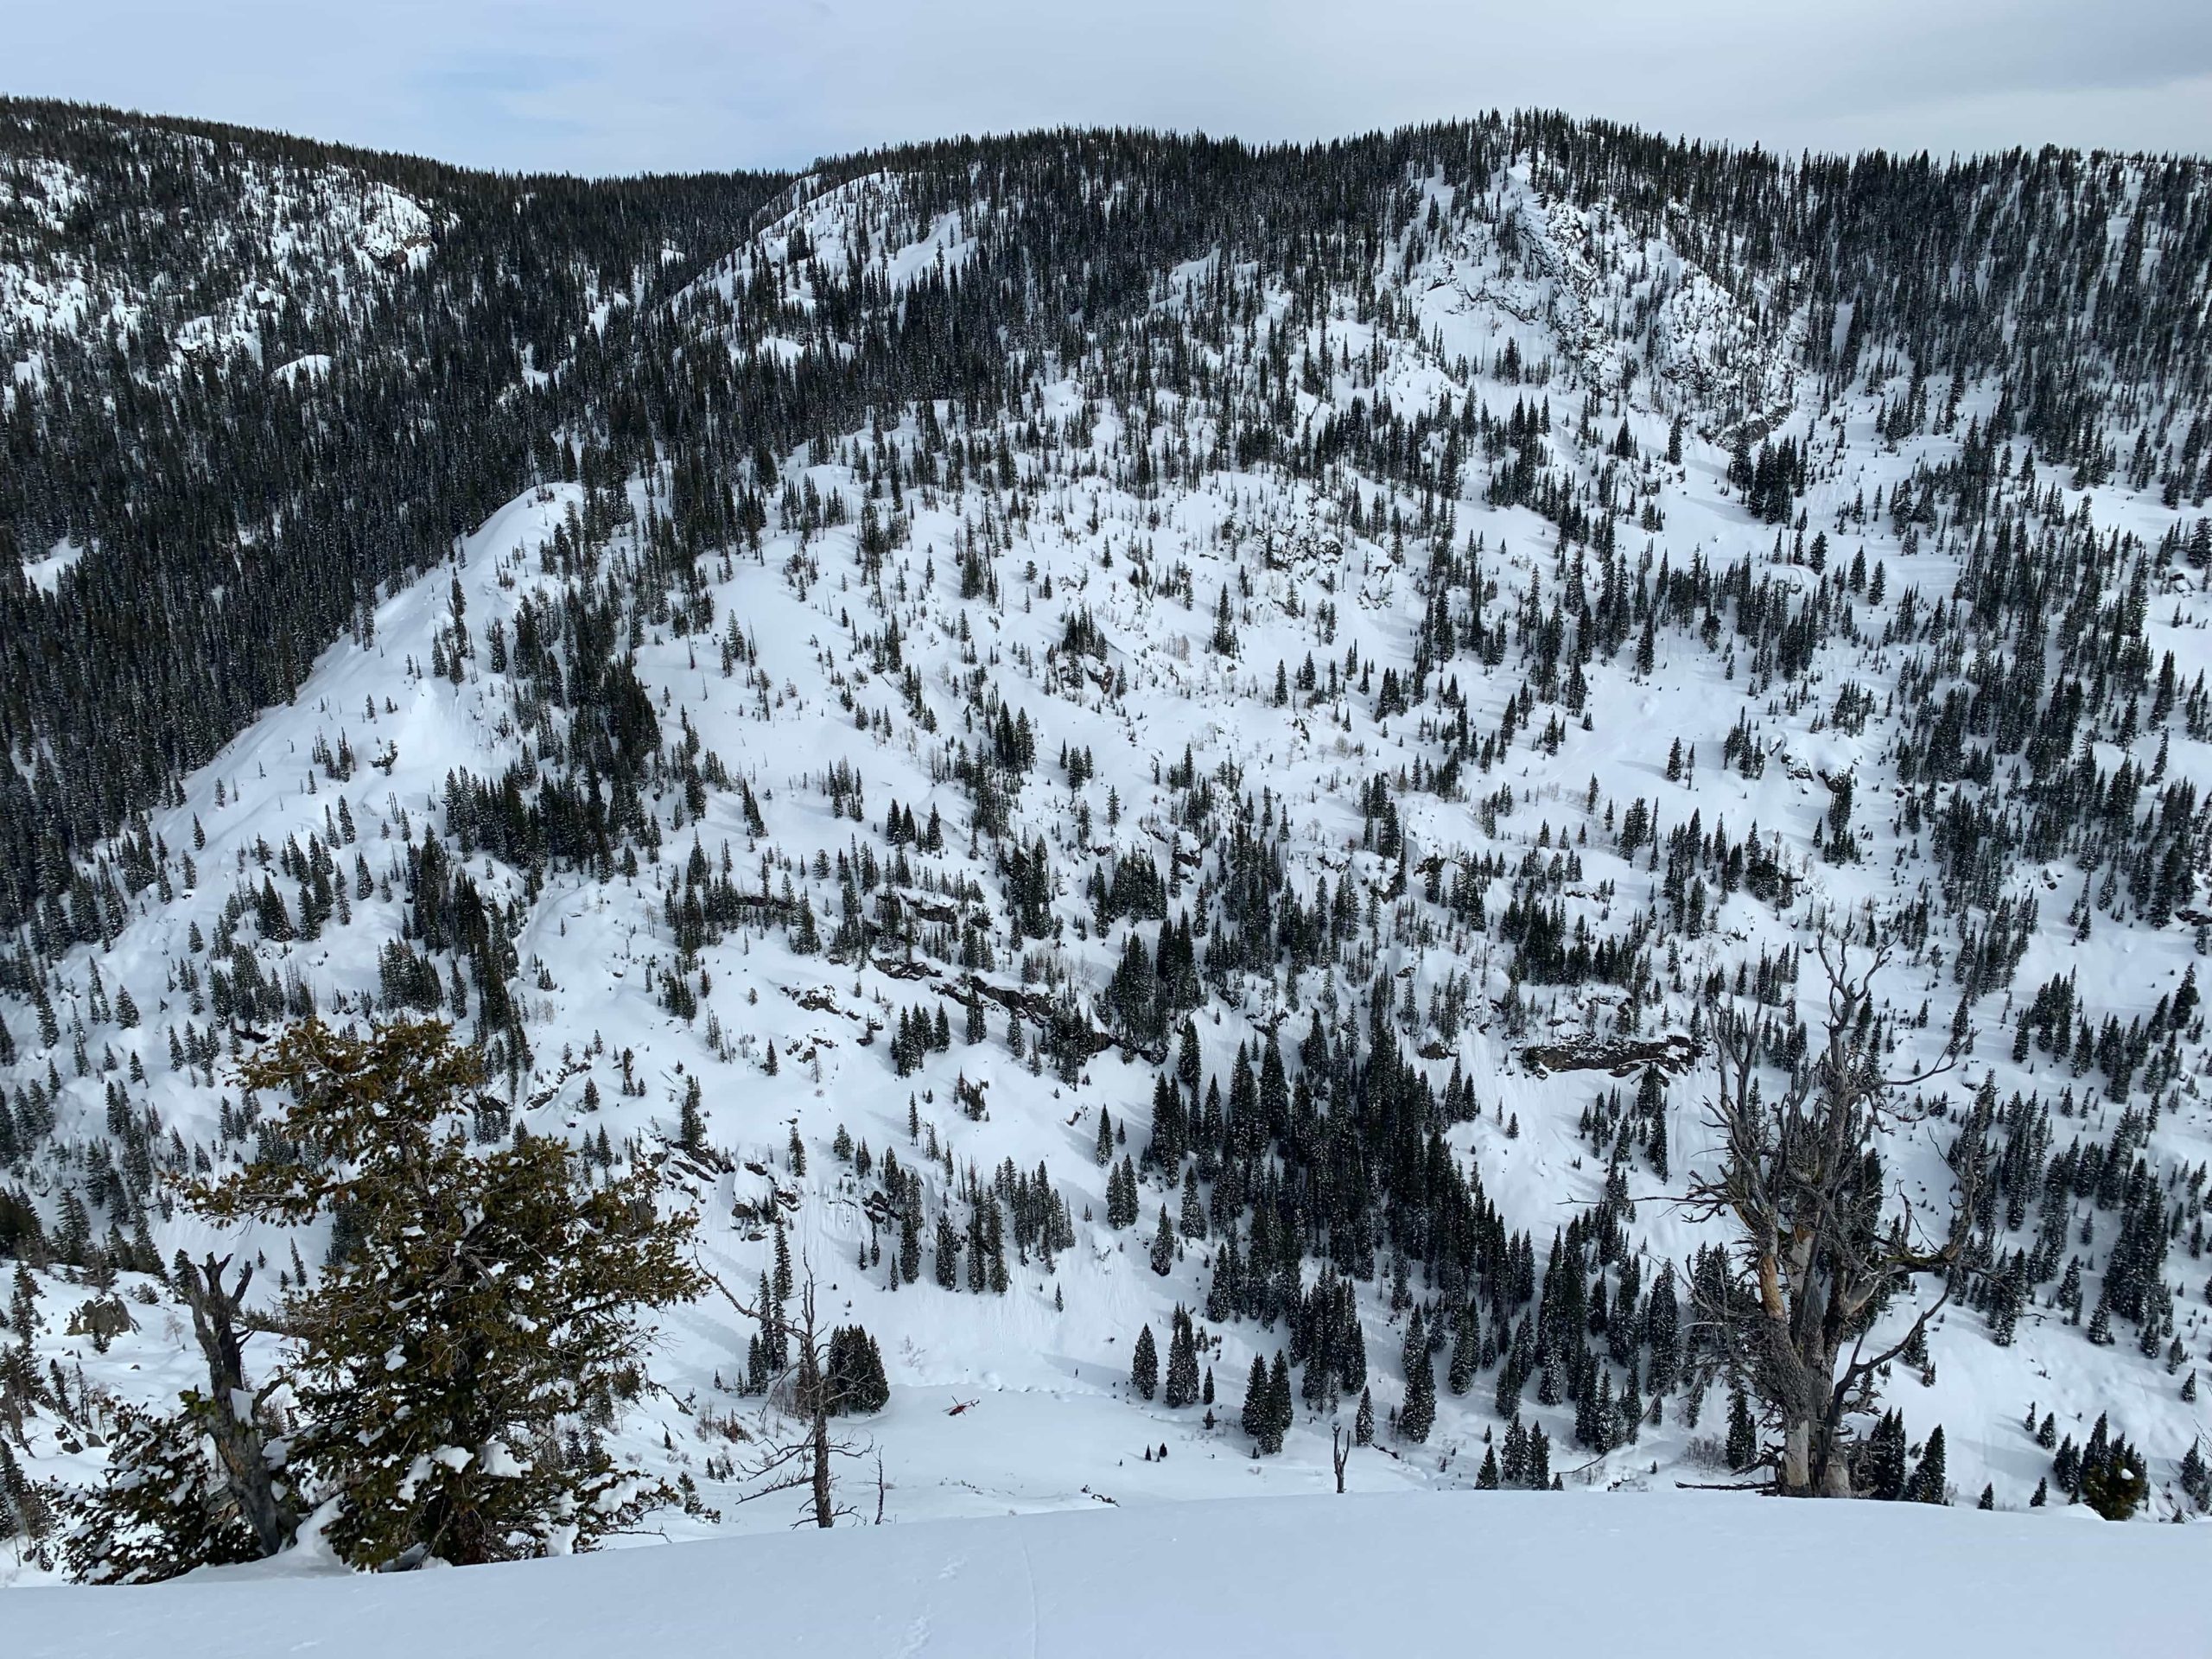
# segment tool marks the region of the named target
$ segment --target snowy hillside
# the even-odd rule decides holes
[[[283,343],[346,339],[378,306],[385,276],[428,261],[435,227],[423,205],[402,191],[338,167],[273,166],[233,155],[218,138],[188,133],[143,157],[161,206],[142,213],[101,199],[114,181],[100,169],[45,154],[0,154],[0,330],[22,353],[12,364],[18,378],[46,376],[58,346],[67,357],[85,349],[124,352],[150,336],[156,359],[173,376],[194,364],[243,352],[275,373],[300,357]]]
[[[1879,970],[1845,1041],[1899,1089],[1870,1163],[1868,1224],[1960,1243],[1853,1326],[1867,1353],[1907,1341],[1846,1425],[1857,1491],[2005,1510],[2066,1507],[2085,1446],[2139,1448],[2147,1519],[2201,1516],[2212,1288],[2204,1247],[2212,1123],[2198,959],[2212,944],[2207,413],[2202,372],[2141,344],[2212,204],[2202,169],[2107,158],[2075,175],[1948,180],[1980,297],[1852,298],[1855,245],[1764,247],[1698,183],[1487,129],[1388,161],[1304,236],[1208,225],[1152,161],[1082,148],[881,157],[782,186],[725,253],[690,247],[663,287],[570,275],[569,354],[502,380],[530,470],[427,574],[363,583],[334,643],[287,632],[296,686],[92,837],[29,830],[0,997],[0,1247],[26,1262],[0,1393],[16,1517],[53,1515],[101,1474],[119,1402],[165,1409],[206,1373],[166,1263],[222,1249],[260,1260],[268,1307],[345,1247],[327,1228],[221,1230],[181,1200],[182,1184],[287,1148],[282,1102],[241,1090],[234,1065],[286,1020],[442,1015],[479,1047],[494,1082],[473,1135],[564,1137],[598,1178],[650,1163],[699,1218],[702,1263],[747,1293],[785,1259],[880,1348],[892,1400],[869,1421],[887,1519],[913,1521],[1332,1488],[1332,1430],[1370,1421],[1344,1484],[1402,1496],[1356,1534],[1372,1562],[1461,1546],[1509,1558],[1611,1512],[1467,1497],[1433,1530],[1414,1491],[1745,1485],[1770,1474],[1777,1433],[1713,1313],[1744,1302],[1737,1226],[1689,1199],[1721,1166],[1716,1019],[1745,1013],[1762,1089],[1808,1077],[1827,1042],[1821,947]],[[713,1296],[666,1312],[645,1387],[592,1437],[686,1491],[656,1524],[671,1537],[785,1527],[793,1499],[748,1503],[743,1452],[778,1416],[772,1331]],[[2167,1582],[2170,1540],[2128,1552],[2083,1524],[1867,1509],[1816,1526],[1913,1528],[2024,1592],[2050,1550]],[[2053,329],[2013,257],[2022,207],[2099,282],[2064,390],[2009,346]],[[1639,1500],[1619,1573],[1656,1595],[1691,1573],[1692,1522],[1788,1554],[1745,1501]],[[48,697],[18,694],[8,772],[26,825],[97,820]],[[858,1601],[851,1619],[929,1618],[931,1643],[995,1652],[1001,1606]],[[850,1545],[856,1583],[937,1570],[938,1532]],[[1929,1604],[1931,1621],[1999,1609],[2054,1651],[2067,1614],[2006,1592]],[[1191,1560],[1120,1516],[1096,1534],[1146,1573]],[[287,1583],[252,1618],[320,1621],[340,1591]],[[1074,1579],[1045,1573],[1072,1651],[1096,1637]],[[377,1618],[442,1618],[435,1589],[375,1592]],[[75,585],[35,575],[8,601],[50,620]],[[1076,276],[1038,250],[1128,228]],[[1274,1511],[1208,1510],[1189,1524],[1268,1537]],[[1074,1522],[1034,1535],[1063,1572],[1093,1534]],[[50,1576],[29,1518],[0,1574]],[[1813,171],[1759,177],[1795,207],[1830,187]],[[862,1512],[879,1501],[872,1457],[841,1477]],[[601,1575],[674,1573],[658,1555],[594,1565]],[[1284,1650],[1342,1651],[1301,1615]],[[257,1381],[286,1357],[267,1335],[247,1349]],[[339,368],[291,377],[309,411]],[[981,1561],[1033,1535],[978,1530]],[[741,440],[762,404],[804,412]],[[1132,1381],[1141,1336],[1166,1386]]]
[[[1840,1557],[1941,1560],[1942,1572],[1903,1575],[1880,1595],[1845,1597],[1798,1642],[1808,1656],[1853,1656],[1900,1640],[1916,1650],[2067,1656],[2091,1649],[2186,1652],[2202,1642],[2206,1618],[2185,1587],[2202,1570],[2202,1532],[2132,1537],[2063,1519],[1887,1514],[1858,1506],[1773,1508],[1747,1500],[1567,1500],[1498,1497],[1197,1504],[1161,1510],[984,1521],[617,1552],[577,1560],[394,1577],[253,1576],[179,1584],[118,1597],[79,1590],[26,1592],[8,1608],[22,1659],[117,1659],[156,1650],[188,1659],[252,1659],[295,1651],[307,1631],[317,1653],[368,1656],[411,1649],[561,1659],[633,1648],[677,1659],[728,1650],[734,1624],[760,1649],[791,1653],[1090,1656],[1123,1654],[1137,1631],[1149,1651],[1309,1656],[1456,1649],[1469,1639],[1561,1654],[1701,1655],[1759,1651],[1793,1616],[1791,1589]]]

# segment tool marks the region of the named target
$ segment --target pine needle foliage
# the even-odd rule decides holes
[[[283,1146],[194,1194],[212,1217],[296,1225],[342,1212],[351,1244],[316,1281],[290,1295],[284,1317],[302,1344],[290,1376],[305,1428],[292,1448],[293,1465],[339,1501],[325,1535],[343,1560],[372,1569],[436,1559],[460,1566],[586,1548],[675,1497],[672,1490],[596,1450],[594,1433],[642,1384],[649,1309],[696,1297],[704,1284],[687,1250],[694,1218],[659,1213],[655,1171],[645,1165],[591,1186],[562,1142],[522,1135],[492,1150],[472,1146],[467,1130],[484,1080],[480,1061],[439,1021],[398,1020],[357,1035],[309,1020],[289,1027],[240,1067],[245,1086],[289,1096]]]
[[[118,1403],[104,1483],[76,1503],[73,1522],[62,1546],[62,1565],[73,1580],[96,1585],[143,1584],[174,1578],[200,1567],[252,1561],[263,1554],[209,1453],[202,1402],[194,1396],[180,1413],[163,1414]]]

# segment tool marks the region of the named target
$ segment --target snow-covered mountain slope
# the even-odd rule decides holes
[[[217,137],[184,131],[137,148],[129,186],[109,193],[115,175],[102,155],[75,162],[45,154],[0,148],[0,340],[17,378],[43,377],[55,346],[125,353],[148,335],[156,340],[152,359],[172,375],[244,352],[273,372],[298,359],[282,342],[349,338],[378,300],[385,276],[429,260],[435,225],[423,203],[391,185],[338,165],[274,164],[237,155]]]
[[[1666,237],[1664,225],[1635,227],[1605,201],[1587,207],[1546,197],[1524,165],[1502,172],[1487,194],[1470,200],[1465,224],[1408,272],[1407,284],[1420,314],[1446,346],[1480,363],[1503,349],[1495,337],[1502,318],[1541,327],[1536,340],[1570,358],[1583,382],[1604,392],[1631,393],[1639,370],[1658,381],[1662,405],[1696,410],[1709,429],[1778,425],[1793,407],[1802,340],[1791,338],[1790,313],[1761,315],[1763,295],[1733,296]],[[1440,227],[1459,206],[1453,188],[1425,180],[1416,213],[1436,202]],[[1461,334],[1452,325],[1464,317],[1475,326]]]
[[[941,368],[963,391],[873,404],[788,448],[725,442],[709,390],[688,434],[632,451],[580,416],[528,488],[460,540],[448,565],[365,605],[300,684],[106,843],[27,919],[1,1010],[5,1182],[42,1298],[14,1456],[38,1478],[95,1479],[111,1397],[159,1405],[194,1381],[197,1350],[155,1267],[181,1249],[257,1251],[271,1292],[322,1261],[322,1235],[218,1236],[175,1192],[282,1132],[280,1103],[242,1096],[231,1063],[284,1018],[442,1013],[484,1048],[499,1093],[477,1133],[567,1135],[607,1168],[655,1159],[699,1211],[707,1265],[747,1287],[787,1248],[885,1356],[884,1512],[898,1521],[1328,1487],[1330,1436],[1371,1389],[1376,1433],[1346,1471],[1354,1490],[1457,1489],[1555,1473],[1568,1488],[1731,1483],[1728,1369],[1692,1315],[1733,1233],[1678,1200],[1715,1166],[1712,1009],[1754,1009],[1770,1090],[1821,1037],[1821,938],[1888,948],[1864,1035],[1887,1073],[1955,1065],[1905,1091],[1882,1154],[1890,1217],[1942,1230],[1971,1171],[1973,1247],[1881,1308],[1877,1344],[1949,1291],[1921,1355],[1899,1357],[1858,1433],[1898,1411],[1916,1462],[1942,1426],[1936,1494],[2024,1510],[2070,1442],[2103,1419],[2147,1457],[2151,1516],[2196,1516],[2183,1462],[2205,1433],[2207,1053],[2195,985],[2212,772],[2202,433],[2181,380],[2122,374],[2059,465],[2028,380],[1931,357],[1839,311],[1803,270],[1759,276],[1691,203],[1590,193],[1526,156],[1470,177],[1407,164],[1378,216],[1314,251],[1262,257],[1230,238],[1115,277],[1141,300],[992,337],[1002,381],[973,373],[984,301],[1046,208],[967,168],[880,166],[798,181],[731,254],[623,326],[658,378],[766,397],[890,360]],[[670,1314],[646,1393],[608,1440],[696,1491],[671,1535],[785,1524],[733,1478],[757,1330],[714,1300]],[[1254,1369],[1282,1357],[1300,1392],[1281,1452],[1258,1456],[1238,1420]],[[1139,1398],[1130,1356],[1147,1327],[1165,1361],[1179,1306],[1205,1400]],[[1437,1377],[1433,1427],[1400,1426],[1417,1319]],[[1104,172],[1070,198],[1104,218],[1148,209]]]
[[[332,1578],[242,1568],[121,1595],[63,1588],[26,1592],[8,1608],[23,1659],[110,1659],[160,1650],[186,1659],[252,1659],[299,1650],[364,1656],[410,1649],[559,1659],[635,1648],[677,1659],[727,1650],[734,1618],[753,1643],[773,1652],[1100,1657],[1125,1653],[1135,1630],[1153,1652],[1335,1656],[1354,1651],[1448,1651],[1470,1638],[1560,1654],[1701,1655],[1761,1651],[1785,1628],[1803,1653],[1841,1657],[1899,1643],[1916,1649],[2062,1656],[2096,1649],[2189,1652],[2202,1641],[2207,1617],[2190,1585],[2202,1573],[2201,1532],[2130,1535],[2062,1518],[1991,1517],[1655,1496],[1619,1502],[1503,1495],[1250,1502],[766,1537],[448,1573]],[[1898,1574],[1880,1595],[1842,1595],[1817,1619],[1805,1620],[1798,1592],[1844,1561],[1939,1561],[1941,1570]]]

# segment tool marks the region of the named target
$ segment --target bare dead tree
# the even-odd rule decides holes
[[[837,1460],[863,1460],[875,1454],[874,1441],[832,1432],[830,1421],[842,1408],[829,1363],[829,1337],[817,1315],[816,1279],[807,1267],[798,1290],[797,1316],[784,1322],[793,1349],[791,1362],[772,1382],[752,1453],[737,1464],[737,1472],[749,1488],[738,1501],[747,1503],[795,1490],[806,1493],[798,1525],[830,1529],[839,1518],[859,1519],[859,1509],[837,1497],[834,1469]],[[716,1288],[734,1308],[752,1319],[783,1318],[780,1310],[752,1307],[715,1279]],[[882,1480],[878,1458],[877,1522],[881,1520]]]
[[[259,1413],[260,1398],[246,1390],[243,1370],[243,1344],[253,1332],[243,1305],[254,1270],[251,1262],[241,1266],[233,1283],[226,1287],[223,1278],[232,1259],[208,1254],[203,1263],[193,1263],[180,1252],[175,1265],[176,1281],[191,1310],[195,1335],[208,1369],[209,1388],[197,1411],[216,1448],[226,1485],[264,1554],[272,1555],[292,1543],[299,1517],[288,1493],[281,1490],[271,1469]]]
[[[1354,1436],[1342,1427],[1332,1425],[1332,1461],[1337,1494],[1343,1495],[1345,1490],[1345,1474],[1350,1452],[1354,1443]]]
[[[1872,985],[1891,958],[1888,944],[1875,944],[1855,971],[1847,946],[1823,934],[1816,950],[1828,984],[1823,1043],[1797,1065],[1786,1088],[1765,1098],[1758,1085],[1759,1038],[1755,1018],[1717,999],[1710,1010],[1718,1084],[1706,1116],[1721,1139],[1719,1168],[1693,1175],[1681,1205],[1694,1217],[1729,1219],[1738,1233],[1731,1280],[1718,1287],[1691,1274],[1694,1314],[1756,1392],[1782,1431],[1775,1488],[1785,1496],[1851,1496],[1848,1417],[1872,1408],[1882,1369],[1912,1343],[1948,1298],[1949,1285],[1894,1344],[1870,1349],[1870,1330],[1885,1297],[1920,1274],[1946,1272],[1967,1245],[1978,1165],[1967,1160],[1942,1237],[1927,1232],[1910,1202],[1886,1211],[1882,1148],[1893,1132],[1920,1120],[1901,1096],[1956,1065],[1955,1048],[1929,1068],[1903,1077],[1883,1074],[1872,1041]]]

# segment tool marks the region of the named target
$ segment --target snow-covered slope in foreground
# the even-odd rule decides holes
[[[681,1658],[734,1650],[780,1654],[1105,1656],[1144,1652],[1301,1656],[1442,1652],[1477,1643],[1488,1652],[1726,1656],[1765,1650],[1785,1632],[1798,1659],[1890,1651],[2008,1656],[2202,1653],[2212,1640],[2212,1610],[2201,1592],[2209,1552],[2202,1529],[2112,1529],[2066,1516],[1976,1516],[1915,1505],[1781,1503],[1751,1498],[1551,1497],[1505,1493],[1235,1501],[726,1540],[447,1573],[213,1582],[200,1578],[135,1591],[35,1589],[9,1599],[10,1651],[23,1659],[249,1658],[311,1649],[320,1659],[411,1653]]]

